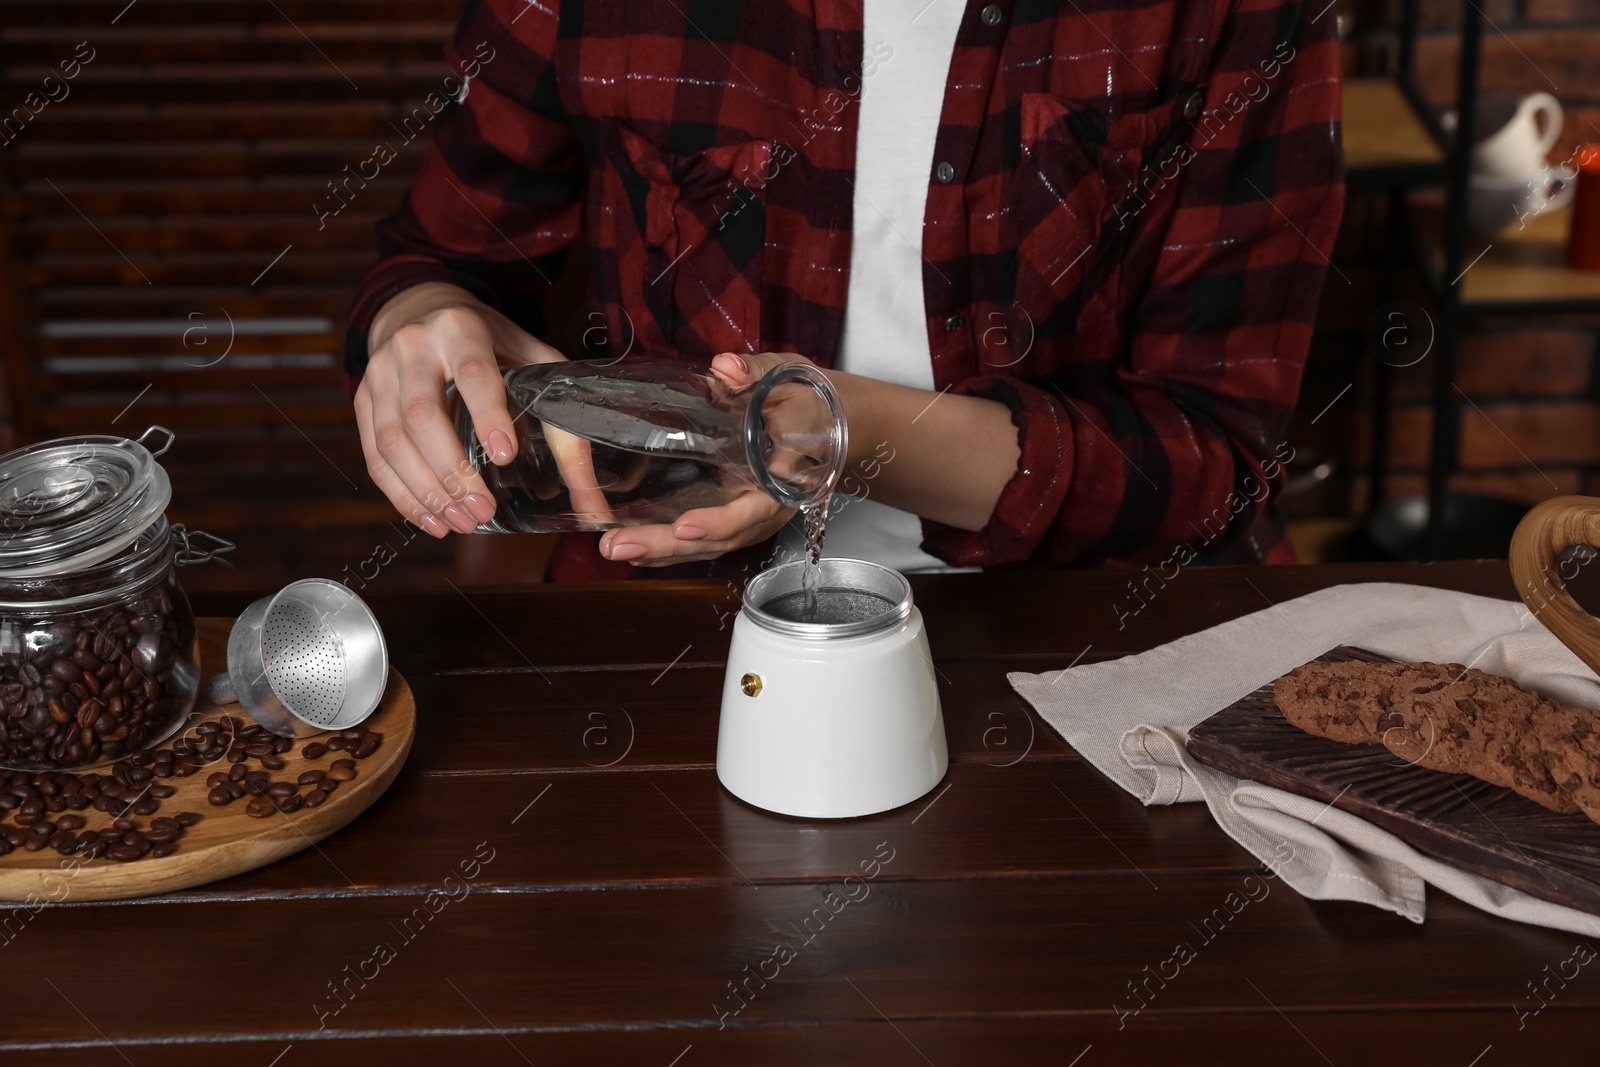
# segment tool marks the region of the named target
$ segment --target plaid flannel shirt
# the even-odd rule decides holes
[[[928,183],[906,193],[926,200],[923,281],[935,387],[1003,403],[1018,430],[1021,458],[986,527],[970,533],[924,519],[924,549],[957,565],[1292,560],[1273,501],[1290,447],[1284,439],[1343,202],[1339,62],[1333,17],[1320,0],[1001,0],[968,4],[957,35]],[[848,284],[858,101],[879,64],[894,62],[892,45],[862,41],[860,2],[469,0],[449,57],[472,76],[464,100],[443,103],[432,149],[398,210],[378,225],[382,258],[365,278],[350,318],[345,368],[359,377],[375,311],[400,289],[433,279],[464,286],[538,336],[545,331],[541,304],[569,246],[582,235],[589,254],[591,337],[636,356],[706,362],[717,352],[793,351],[829,367],[838,352]],[[636,569],[599,558],[592,535],[568,535],[553,564],[554,577],[626,577]]]

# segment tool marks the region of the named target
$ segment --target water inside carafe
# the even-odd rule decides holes
[[[520,409],[513,411],[518,436],[519,461],[504,467],[482,462],[475,463],[503,508],[495,523],[509,529],[537,532],[596,530],[646,523],[671,523],[687,511],[726,503],[745,483],[737,474],[739,419],[673,386],[617,377],[559,377],[524,395]]]

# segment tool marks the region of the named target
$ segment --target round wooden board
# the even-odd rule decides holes
[[[152,818],[193,810],[204,817],[183,833],[178,850],[170,856],[125,862],[60,855],[50,848],[31,853],[18,849],[0,858],[0,901],[100,901],[146,896],[209,883],[261,867],[314,844],[350,822],[372,804],[394,780],[409,751],[415,732],[415,705],[410,688],[393,667],[379,708],[362,725],[385,735],[377,753],[357,763],[358,777],[341,785],[322,806],[257,819],[246,814],[245,798],[221,808],[208,804],[206,778],[216,770],[230,767],[223,759],[190,777],[155,780],[177,788]],[[203,679],[225,669],[226,642],[234,620],[224,618],[197,619]],[[314,762],[300,755],[304,745],[327,735],[302,738],[283,757],[287,767],[271,773],[275,780],[293,780],[308,769],[325,769],[344,753],[330,751]],[[167,745],[202,722],[230,714],[248,721],[248,715],[236,704],[218,706],[204,702],[203,685],[201,699],[184,730],[167,741]],[[112,817],[89,808],[81,812],[91,830],[108,826]],[[260,766],[253,758],[246,763],[253,770]]]

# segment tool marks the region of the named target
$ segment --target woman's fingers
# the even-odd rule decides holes
[[[778,530],[793,514],[759,491],[747,490],[726,505],[687,512],[674,524],[619,528],[607,532],[601,539],[601,551],[607,558],[644,565],[662,565],[715,558],[737,548],[764,540]]]
[[[787,517],[787,512],[775,501],[764,493],[754,490],[746,490],[727,504],[685,512],[673,525],[675,536],[681,540],[731,541],[750,529],[767,523],[780,515]]]
[[[545,422],[543,426],[545,438],[558,467],[561,479],[568,489],[570,507],[580,520],[598,525],[612,523],[615,519],[596,474],[591,442]]]
[[[441,538],[449,534],[449,527],[433,512],[423,507],[388,463],[377,451],[372,430],[371,399],[364,388],[358,391],[354,405],[358,428],[366,457],[369,476],[390,501],[399,513],[436,538]]]
[[[513,417],[508,408],[505,383],[491,348],[485,345],[462,345],[456,352],[452,360],[451,374],[460,395],[471,417],[476,434],[489,460],[497,465],[506,465],[516,456],[517,438],[513,425]]]
[[[493,497],[475,467],[469,460],[445,403],[445,398],[437,370],[418,360],[400,363],[398,381],[400,418],[412,443],[431,471],[439,487],[461,509],[469,514],[474,524],[489,520],[495,512]],[[492,355],[485,349],[473,354],[492,359]],[[419,487],[408,478],[407,482],[416,492]],[[465,346],[471,343],[466,337],[459,341]]]
[[[374,480],[400,511],[434,534],[445,526],[467,534],[495,514],[494,499],[464,448],[445,401],[446,386],[453,380],[488,460],[502,466],[516,457],[517,437],[499,364],[560,361],[560,354],[532,338],[499,312],[473,304],[470,297],[461,293],[462,303],[438,306],[426,301],[373,352],[359,390],[356,407],[363,448]],[[433,515],[432,526],[413,513]]]

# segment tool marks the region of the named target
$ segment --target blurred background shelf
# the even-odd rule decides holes
[[[1423,101],[1413,80],[1408,77],[1348,77],[1343,84],[1342,133],[1348,187],[1357,191],[1442,183],[1446,179],[1448,162],[1443,135],[1429,106]]]

